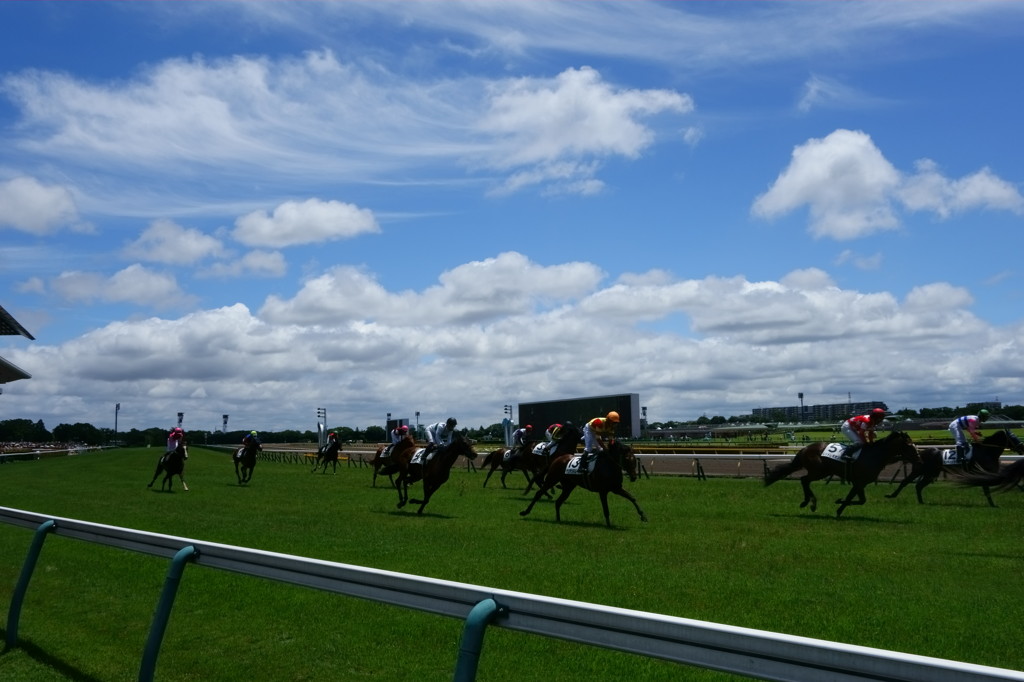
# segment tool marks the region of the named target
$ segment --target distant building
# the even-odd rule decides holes
[[[519,425],[531,424],[541,435],[550,424],[571,422],[580,427],[592,418],[604,416],[610,411],[617,411],[620,416],[620,422],[616,431],[618,436],[626,438],[639,438],[641,434],[641,412],[638,393],[620,394],[526,403],[518,403]]]
[[[772,407],[766,408],[754,408],[751,415],[755,421],[766,422],[830,422],[844,420],[855,415],[868,413],[876,407],[888,411],[887,405],[883,402],[877,401],[868,402],[852,402],[799,406]]]

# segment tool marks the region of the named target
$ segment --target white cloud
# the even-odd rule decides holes
[[[287,271],[287,264],[283,255],[278,251],[251,251],[234,260],[215,263],[196,274],[200,277],[220,277],[231,278],[245,276],[278,278],[285,275]]]
[[[655,130],[641,123],[642,118],[665,113],[686,114],[694,109],[690,96],[667,90],[638,90],[617,88],[605,81],[597,71],[587,66],[577,69],[567,69],[553,79],[519,78],[493,84],[490,88],[488,108],[477,123],[478,130],[495,139],[496,144],[485,152],[485,164],[503,170],[529,167],[516,173],[504,186],[509,191],[531,184],[551,180],[578,193],[592,193],[599,187],[588,182],[598,168],[594,163],[580,160],[616,156],[634,159],[655,142]]]
[[[822,139],[812,139],[794,149],[791,162],[766,193],[757,198],[752,209],[755,215],[770,219],[808,205],[810,213],[810,232],[817,237],[827,236],[837,239],[851,239],[866,236],[881,230],[895,229],[899,224],[891,204],[892,196],[899,186],[900,178],[898,171],[885,159],[866,134],[858,131],[838,130]]]
[[[673,417],[697,407],[715,414],[740,414],[800,390],[823,402],[839,401],[849,392],[891,401],[942,399],[966,391],[1008,395],[1023,390],[1021,329],[992,327],[971,314],[972,297],[965,289],[940,282],[918,286],[902,300],[886,292],[840,289],[825,271],[815,268],[796,270],[777,281],[752,281],[740,276],[678,280],[665,271],[638,272],[604,285],[602,270],[587,262],[541,266],[513,251],[451,269],[422,291],[388,291],[369,273],[342,267],[308,281],[292,299],[268,298],[258,316],[241,304],[166,319],[154,318],[115,322],[60,345],[37,343],[8,357],[35,377],[20,398],[24,409],[45,411],[52,395],[107,397],[159,416],[185,410],[194,419],[216,420],[227,405],[265,429],[294,428],[318,404],[328,404],[340,423],[364,426],[380,419],[368,406],[388,405],[401,414],[422,409],[424,421],[452,413],[467,425],[500,421],[488,411],[501,402],[638,391],[646,403]],[[79,276],[76,290],[91,288],[93,296],[108,295],[113,282]],[[654,331],[645,322],[681,317],[688,326]],[[61,405],[65,422],[89,411],[88,405]]]
[[[163,219],[154,221],[136,240],[125,247],[123,253],[126,257],[139,260],[169,264],[192,264],[209,257],[219,256],[224,253],[223,244],[217,239],[195,229],[187,229],[169,220]]]
[[[63,300],[72,303],[86,303],[101,302],[126,303],[163,308],[177,307],[191,303],[194,299],[180,289],[173,275],[150,270],[139,264],[133,264],[108,277],[97,272],[70,271],[64,272],[49,282],[49,289]]]
[[[309,199],[302,202],[288,201],[276,207],[271,215],[263,211],[256,211],[238,218],[232,236],[240,242],[249,246],[261,246],[277,248],[306,244],[321,243],[351,238],[365,233],[378,233],[380,229],[371,211],[349,204],[336,201],[323,201],[316,199]]]
[[[908,177],[900,191],[899,198],[910,211],[933,211],[943,218],[972,209],[1006,210],[1019,214],[1024,214],[1024,199],[1017,188],[994,175],[990,169],[986,168],[957,180],[951,180],[941,175],[937,164],[928,158],[916,163],[916,173]]]
[[[62,228],[71,228],[82,231],[84,227],[79,224],[78,212],[72,192],[68,188],[57,185],[45,185],[35,178],[22,176],[0,183],[0,228],[6,227],[41,236],[51,234]]]
[[[958,180],[950,180],[939,174],[935,163],[929,160],[918,161],[916,175],[904,176],[888,161],[864,132],[839,129],[822,139],[812,139],[794,149],[790,164],[778,177],[769,190],[756,199],[751,210],[756,217],[773,219],[807,205],[810,215],[809,230],[813,236],[845,240],[865,237],[880,231],[896,229],[901,225],[897,209],[930,210],[944,218],[955,212],[981,208],[1024,213],[1024,198],[1013,185],[997,177],[987,168]]]

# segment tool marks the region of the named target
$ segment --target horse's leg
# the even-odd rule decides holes
[[[600,499],[602,506],[602,508],[606,522],[606,527],[611,528],[609,508],[608,507],[608,492],[604,490],[599,492]]]
[[[398,478],[395,482],[395,486],[398,492],[399,501],[397,505],[398,509],[404,507],[407,501],[407,473],[404,471],[399,474]]]
[[[990,487],[987,485],[981,487],[984,494],[991,508],[997,506],[994,501],[990,491]]]
[[[864,488],[866,484],[857,484],[852,486],[846,498],[835,501],[839,506],[835,517],[839,518],[846,507],[851,506],[863,505],[867,502]],[[856,496],[857,501],[853,501]]]
[[[153,479],[151,481],[146,487],[152,487],[155,482],[160,474],[163,467],[161,462],[158,462],[154,475]]]
[[[411,503],[420,505],[416,513],[421,515],[425,506],[426,506],[433,494],[440,487],[440,483],[434,483],[425,478],[423,481],[423,500],[416,499],[410,500]]]
[[[239,466],[239,463],[236,459],[234,463],[236,474],[238,481],[239,486],[243,483],[242,478],[242,477]]]
[[[810,474],[807,474],[800,479],[804,494],[804,500],[800,505],[801,509],[809,505],[812,512],[816,511],[817,501],[811,489],[810,484],[812,480],[817,480],[812,478]]]
[[[178,476],[181,482],[183,489],[186,493],[189,489],[185,480],[183,476],[183,472],[178,474]]]
[[[916,464],[903,480],[899,484],[895,491],[885,496],[891,499],[898,497],[902,490],[921,476],[921,472]],[[918,501],[921,502],[920,495],[920,487],[918,487]]]
[[[556,521],[560,523],[560,508],[578,484],[576,482],[568,483],[567,480],[563,480],[562,487],[562,491],[558,498],[555,501],[555,509]]]
[[[634,506],[639,515],[642,522],[647,522],[648,520],[645,514],[634,497],[626,490],[621,487],[617,490],[610,491],[630,501]]]
[[[492,463],[483,483],[483,487],[486,487],[489,480],[489,479],[494,472],[496,467]]]
[[[520,516],[527,516],[538,501],[542,497],[546,494],[549,489],[556,481],[557,477],[555,476],[549,476],[538,484],[538,489],[533,498],[528,505],[527,508],[520,512]],[[550,487],[547,483],[548,478],[553,481]]]

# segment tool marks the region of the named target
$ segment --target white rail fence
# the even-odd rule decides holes
[[[191,563],[462,619],[465,623],[453,680],[474,680],[487,624],[765,680],[848,682],[858,680],[905,682],[973,682],[1007,680],[1024,681],[1023,672],[775,633],[435,579],[136,530],[0,507],[0,522],[36,530],[8,615],[8,647],[15,646],[22,601],[46,534],[53,534],[173,559],[157,609],[140,670],[139,680],[151,680],[161,641],[184,564]]]

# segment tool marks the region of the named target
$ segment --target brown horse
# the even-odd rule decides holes
[[[395,457],[404,455],[407,450],[409,458],[415,451],[416,444],[412,435],[408,434],[391,448],[386,458],[383,453],[390,447],[386,444],[379,445],[371,462],[373,473],[372,486],[375,487],[378,475],[387,475],[394,487],[393,474],[400,470]]]
[[[608,449],[592,455],[594,467],[590,474],[584,475],[580,472],[580,457],[574,454],[561,455],[553,459],[538,490],[526,509],[520,512],[520,516],[527,516],[538,501],[554,486],[560,484],[563,491],[555,501],[555,520],[560,522],[560,508],[575,488],[580,487],[599,494],[607,527],[611,527],[607,498],[609,493],[613,493],[631,501],[643,522],[647,522],[647,517],[634,497],[623,488],[623,470],[627,473],[631,481],[636,482],[638,466],[631,447],[616,440],[610,444]]]
[[[528,494],[534,484],[541,485],[552,461],[559,456],[570,454],[575,454],[582,436],[580,429],[570,422],[566,422],[553,448],[546,450],[547,454],[540,452],[535,447],[529,456],[529,465],[535,474],[523,494]],[[551,497],[550,488],[546,496]]]
[[[971,459],[964,464],[956,463],[956,449],[943,449],[932,447],[921,450],[919,462],[914,464],[910,472],[893,492],[885,497],[894,498],[907,486],[916,480],[916,491],[918,502],[923,504],[922,492],[924,488],[934,482],[943,471],[954,474],[982,474],[974,485],[981,487],[990,506],[996,506],[991,495],[990,486],[984,483],[984,474],[996,474],[999,470],[999,458],[1007,447],[1019,455],[1024,455],[1024,445],[1017,436],[1008,430],[1000,430],[986,437],[980,442],[973,445]]]
[[[508,448],[499,448],[488,453],[483,462],[483,468],[489,468],[483,484],[486,487],[490,477],[499,467],[502,471],[500,480],[502,487],[506,489],[505,480],[509,472],[517,470],[522,471],[528,483],[532,483],[533,475],[530,465],[532,457],[533,443],[525,443],[519,451]]]
[[[189,490],[183,476],[184,461],[188,458],[186,447],[181,443],[173,452],[163,454],[158,461],[153,478],[147,487],[152,487],[159,475],[163,472],[165,475],[161,485],[161,490],[167,489],[168,493],[172,490],[173,476],[178,476],[185,491]]]
[[[328,440],[324,447],[319,449],[311,473],[315,473],[321,466],[325,475],[328,464],[333,464],[333,473],[336,474],[339,455],[342,450],[341,444],[336,440]]]
[[[388,475],[397,472],[398,476],[394,483],[398,491],[399,501],[397,507],[402,509],[407,503],[420,504],[417,514],[422,514],[424,508],[434,493],[449,479],[451,469],[458,457],[463,456],[472,461],[478,456],[467,439],[460,434],[456,434],[449,444],[440,446],[434,451],[426,462],[422,462],[423,450],[416,448],[398,451],[398,444],[392,452],[391,458],[392,462],[381,470],[381,474]],[[409,499],[408,486],[422,480],[423,484],[423,499]]]
[[[848,446],[854,459],[848,462],[822,455],[830,443],[816,442],[801,449],[790,462],[773,469],[766,474],[764,482],[766,486],[784,478],[804,468],[807,473],[800,479],[804,493],[804,499],[800,507],[810,506],[812,513],[817,507],[817,500],[810,487],[811,482],[830,476],[839,476],[850,482],[852,487],[845,498],[837,500],[837,519],[848,505],[862,505],[866,502],[865,487],[876,480],[885,466],[900,461],[913,463],[918,461],[917,451],[909,434],[899,431],[893,431],[884,438],[869,444]]]
[[[251,479],[253,471],[255,467],[258,453],[263,450],[259,442],[254,440],[248,442],[236,451],[233,456],[234,465],[239,485],[247,484]]]

